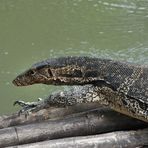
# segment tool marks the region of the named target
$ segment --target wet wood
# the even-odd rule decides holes
[[[51,120],[38,123],[31,124],[20,126],[5,128],[0,130],[0,147],[8,146],[12,146],[20,144],[24,144],[42,141],[45,140],[63,138],[68,137],[79,136],[85,136],[95,134],[101,134],[100,137],[102,137],[102,133],[111,132],[119,130],[128,130],[135,129],[144,128],[148,127],[148,124],[138,120],[134,119],[131,118],[106,108],[100,108],[95,110],[94,110],[83,113],[75,114],[67,117],[63,119],[58,119],[50,121]],[[73,142],[71,141],[70,145],[64,145],[63,143],[63,146],[69,147]],[[105,140],[104,142],[108,141],[104,139]],[[88,138],[86,141],[89,140]],[[78,137],[76,138],[79,139]],[[60,139],[59,142],[60,144]]]
[[[148,129],[143,129],[145,130],[132,131],[124,132],[122,131],[109,133],[105,134],[89,136],[79,137],[64,138],[64,139],[53,140],[41,142],[36,143],[32,144],[28,144],[23,146],[17,146],[14,148],[39,148],[43,147],[54,148],[64,148],[68,147],[73,148],[79,147],[77,148],[89,148],[93,147],[106,148],[133,148],[137,147],[139,148],[143,146],[148,146]]]

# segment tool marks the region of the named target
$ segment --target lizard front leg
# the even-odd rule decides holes
[[[46,98],[42,100],[43,99],[41,99],[36,102],[25,102],[21,100],[18,100],[14,102],[14,105],[16,105],[16,104],[22,107],[22,109],[18,112],[19,116],[21,114],[25,114],[26,116],[31,112],[36,112],[42,109],[48,108],[51,107],[63,107],[70,106],[74,105],[78,103],[82,103],[89,102],[90,96],[91,98],[95,87],[92,85],[86,85],[84,86],[79,86],[66,91],[64,91],[53,93]],[[89,95],[88,93],[89,91]]]
[[[135,118],[138,118],[132,111],[129,111],[127,107],[123,104],[126,97],[126,96],[123,95],[115,91],[111,88],[103,84],[101,85],[89,85],[79,86],[69,90],[51,94],[50,96],[43,100],[41,100],[37,102],[25,103],[21,101],[17,101],[16,103],[21,105],[23,107],[19,112],[20,114],[25,113],[26,115],[27,116],[29,112],[36,112],[42,109],[45,109],[51,107],[63,107],[72,106],[77,104],[95,102],[93,103],[97,103],[101,105],[105,105],[109,107],[114,110],[127,115],[131,116]],[[146,116],[140,118],[145,121],[146,119],[145,120]]]

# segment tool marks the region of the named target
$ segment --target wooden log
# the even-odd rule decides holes
[[[17,148],[39,148],[43,147],[54,148],[77,148],[88,148],[92,147],[107,148],[133,148],[137,147],[139,148],[143,146],[148,146],[148,129],[142,129],[144,130],[132,131],[126,131],[128,132],[122,131],[109,133],[105,134],[89,136],[77,137],[66,138],[62,139],[45,141],[44,142],[40,142],[29,144],[17,146],[14,147]]]
[[[79,104],[74,106],[70,106],[66,108],[58,108],[52,107],[40,110],[39,112],[33,113],[28,115],[26,119],[24,115],[18,116],[18,113],[15,113],[11,115],[6,115],[0,116],[0,129],[3,128],[14,126],[28,124],[32,123],[39,122],[49,119],[61,118],[68,115],[75,113],[83,112],[94,109],[99,107],[101,106],[96,103],[92,103],[88,104]]]
[[[37,142],[50,139],[55,139],[67,137],[78,136],[86,135],[97,134],[114,131],[121,130],[137,129],[142,128],[148,127],[148,124],[138,120],[130,118],[114,111],[112,111],[106,108],[99,108],[99,109],[79,114],[77,114],[67,117],[63,119],[59,119],[55,120],[42,122],[40,123],[30,124],[22,126],[5,128],[0,130],[0,147],[22,144]]]
[[[64,108],[62,103],[61,103],[57,101],[62,99],[66,100],[68,99],[70,100],[73,98],[81,99],[82,95],[84,96],[85,93],[83,93],[87,90],[88,86],[84,86],[86,87],[80,87],[80,89],[74,89],[74,88],[67,91],[53,93],[43,100],[39,102],[35,102],[35,103],[39,103],[34,112],[28,116],[27,115],[27,120],[24,115],[18,116],[18,114],[17,114],[1,116],[0,119],[0,128],[4,128],[12,126],[27,124],[31,123],[38,122],[49,119],[54,118],[60,118],[70,114],[86,111],[96,108],[100,107],[101,106],[97,103],[93,103],[85,104],[87,103],[81,104],[83,103],[72,106],[68,106]],[[55,102],[55,103],[52,102],[56,101]],[[89,97],[88,95],[87,97]]]

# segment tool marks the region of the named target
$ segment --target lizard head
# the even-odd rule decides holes
[[[52,84],[57,85],[71,85],[80,84],[80,85],[85,83],[85,84],[91,81],[98,79],[98,72],[96,69],[96,65],[93,63],[92,65],[90,58],[86,57],[81,58],[79,57],[64,57],[60,58],[56,58],[43,61],[35,64],[29,69],[16,77],[13,81],[14,84],[18,86],[25,86],[34,84],[39,83],[48,84],[48,85]],[[83,66],[86,64],[88,66]]]

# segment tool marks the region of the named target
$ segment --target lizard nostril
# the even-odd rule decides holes
[[[13,80],[12,83],[16,86],[20,86],[19,78],[17,78]]]
[[[14,85],[18,86],[17,81],[15,78],[12,82]]]

